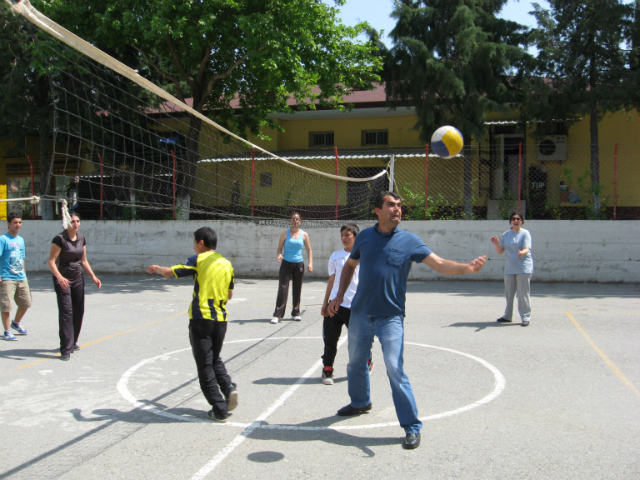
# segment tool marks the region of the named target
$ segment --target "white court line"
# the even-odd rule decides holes
[[[311,376],[322,364],[322,358],[314,363],[312,367],[290,387],[250,425],[210,461],[192,476],[192,480],[199,480],[203,479],[210,473],[236,448],[243,443],[250,434],[256,429],[260,427],[262,422],[264,421],[278,408],[298,389],[305,379]],[[347,339],[346,335],[338,342],[338,349]]]

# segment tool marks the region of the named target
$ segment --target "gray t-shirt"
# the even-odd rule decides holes
[[[505,231],[499,244],[504,246],[506,258],[505,269],[505,275],[514,274],[533,274],[533,261],[531,253],[532,245],[531,236],[529,231],[521,228],[517,233],[512,230]],[[528,246],[530,251],[522,258],[517,257],[518,252]]]

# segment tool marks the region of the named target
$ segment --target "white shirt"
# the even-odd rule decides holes
[[[328,263],[328,271],[330,276],[335,275],[334,281],[329,300],[333,300],[337,295],[339,289],[341,274],[344,266],[348,259],[349,259],[350,253],[343,249],[341,249],[332,254]],[[345,308],[351,308],[351,304],[356,291],[359,279],[359,264],[355,270],[352,280],[347,290],[344,295],[343,302],[341,306]]]

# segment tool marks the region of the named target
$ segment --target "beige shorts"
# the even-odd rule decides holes
[[[12,308],[11,299],[14,298],[16,305],[20,308],[30,308],[32,305],[31,294],[27,280],[20,281],[4,280],[0,282],[0,311],[5,312],[11,312]]]

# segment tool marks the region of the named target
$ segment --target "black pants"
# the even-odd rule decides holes
[[[200,387],[206,399],[216,414],[221,415],[228,413],[226,400],[222,393],[228,394],[232,381],[220,356],[227,327],[227,322],[221,322],[203,319],[191,319],[189,325],[190,341],[197,368]]]
[[[304,273],[304,262],[294,263],[290,263],[283,259],[279,271],[279,285],[276,306],[273,317],[284,318],[288,297],[288,293],[290,280],[293,279],[293,289],[292,293],[293,299],[292,311],[291,316],[300,316],[301,291]]]
[[[73,353],[73,348],[78,340],[82,325],[84,313],[84,276],[80,275],[79,277],[73,280],[69,280],[69,288],[63,290],[54,277],[53,281],[56,294],[59,312],[59,326],[60,348],[61,354],[68,354]]]
[[[337,352],[337,346],[341,333],[343,324],[348,328],[351,313],[351,309],[340,306],[336,315],[332,317],[324,317],[323,326],[324,353],[322,356],[324,366],[333,366]]]

